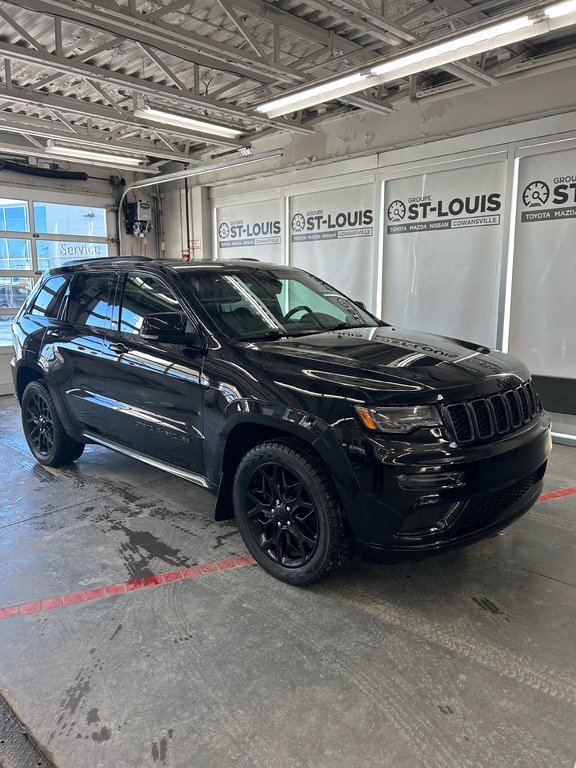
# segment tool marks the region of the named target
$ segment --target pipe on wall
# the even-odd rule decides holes
[[[122,254],[122,226],[121,217],[125,198],[130,191],[150,186],[154,186],[182,179],[186,180],[193,177],[256,162],[260,162],[266,160],[283,156],[283,149],[275,149],[253,155],[237,157],[223,162],[210,164],[172,173],[159,175],[152,178],[134,182],[126,186],[119,201],[117,215],[118,220],[119,246],[120,253]]]

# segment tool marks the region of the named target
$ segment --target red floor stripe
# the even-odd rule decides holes
[[[571,488],[566,488],[548,492],[544,493],[539,496],[538,501],[545,501],[572,495],[576,494],[576,486]]]
[[[139,589],[165,584],[179,580],[192,578],[219,571],[236,568],[255,563],[254,557],[248,555],[200,565],[121,583],[39,600],[17,605],[0,608],[0,620],[21,615],[27,615],[114,595],[122,594]],[[540,495],[537,501],[546,501],[576,494],[576,487],[571,487],[548,492]]]
[[[139,589],[166,584],[174,581],[192,578],[219,571],[237,568],[255,563],[254,557],[246,555],[165,573],[122,583],[44,599],[4,608],[0,608],[0,620],[20,615],[27,615],[114,595],[122,594]]]

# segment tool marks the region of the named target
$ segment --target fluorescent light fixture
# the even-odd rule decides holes
[[[434,67],[438,67],[503,46],[545,34],[551,31],[576,24],[576,0],[565,0],[546,7],[535,8],[531,13],[487,26],[479,30],[458,36],[444,42],[427,46],[372,67],[369,71],[359,72],[294,93],[289,94],[258,106],[257,111],[273,118],[330,100],[344,97],[373,85],[378,85],[388,81],[418,73]]]
[[[576,0],[567,0],[567,1],[558,3],[543,9],[546,16],[551,19],[558,18],[571,13],[576,13]]]
[[[193,131],[214,135],[222,138],[235,139],[242,134],[241,130],[227,127],[155,109],[145,106],[134,111],[134,117],[160,123],[164,125],[169,125],[179,127]]]
[[[370,72],[375,75],[407,76],[435,66],[439,66],[469,56],[474,55],[522,38],[522,32],[534,26],[534,20],[527,16],[523,16],[500,24],[490,26],[472,33],[464,35],[392,60],[372,68]],[[520,32],[520,38],[515,37]]]
[[[256,107],[257,111],[263,113],[272,118],[283,115],[335,98],[360,90],[370,84],[367,76],[361,73],[356,73],[351,75],[318,85],[296,93],[292,93]]]
[[[127,156],[104,153],[76,148],[66,147],[49,144],[45,150],[45,154],[56,155],[60,157],[79,159],[110,165],[137,167],[141,165],[143,160],[139,158]]]

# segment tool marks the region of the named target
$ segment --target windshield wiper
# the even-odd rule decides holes
[[[285,338],[287,335],[285,331],[277,330],[270,330],[257,334],[253,334],[240,336],[236,338],[236,341],[272,340],[276,339]]]

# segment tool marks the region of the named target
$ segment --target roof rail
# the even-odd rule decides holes
[[[117,256],[113,257],[104,257],[92,259],[88,259],[84,261],[76,260],[67,261],[61,264],[62,267],[81,266],[87,266],[95,264],[102,264],[127,263],[149,261],[155,261],[151,257],[143,256]]]

